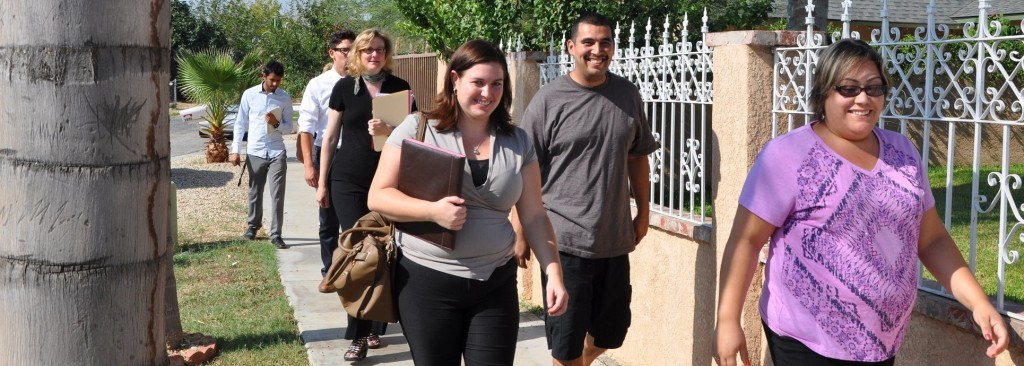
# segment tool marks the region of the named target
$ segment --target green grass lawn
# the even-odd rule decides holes
[[[221,352],[209,365],[303,365],[309,363],[278,274],[275,250],[267,241],[245,242],[241,240],[193,245],[174,256],[174,261],[183,330],[187,332],[201,332],[216,339]]]
[[[994,296],[997,292],[997,275],[999,235],[999,203],[991,213],[979,213],[977,219],[977,231],[976,276],[987,294]],[[953,188],[951,210],[952,214],[950,233],[960,249],[965,259],[969,261],[970,239],[970,226],[972,169],[968,166],[957,166],[953,172]],[[1015,263],[1006,265],[1005,284],[1005,300],[1024,305],[1024,258]],[[944,220],[946,187],[946,167],[931,167],[929,171],[929,178],[939,214]],[[979,192],[991,202],[996,199],[997,187],[988,186],[987,179],[989,172],[1001,170],[998,166],[983,166],[980,173]],[[1010,250],[1024,251],[1024,245],[1017,239],[1019,232],[1009,240]],[[1024,164],[1011,165],[1009,170],[1011,174],[1024,175]],[[1024,203],[1024,190],[1011,190],[1015,195],[1015,200],[1018,205]],[[1007,231],[1018,221],[1008,210]],[[934,279],[928,273],[925,278]],[[987,208],[987,202],[981,208]]]

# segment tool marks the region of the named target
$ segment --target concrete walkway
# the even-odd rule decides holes
[[[277,251],[281,278],[306,348],[311,365],[344,365],[343,355],[350,342],[343,339],[346,323],[343,309],[336,294],[320,294],[316,288],[321,278],[319,272],[321,265],[319,252],[317,208],[314,199],[315,191],[304,182],[304,168],[294,159],[295,135],[287,135],[285,139],[289,157],[283,230],[283,238],[292,248]],[[531,314],[525,313],[520,315],[520,326],[515,365],[550,365],[551,361],[544,334],[543,320]],[[382,336],[383,348],[370,350],[366,359],[351,364],[356,365],[413,365],[409,350],[399,324],[390,324],[386,335]]]

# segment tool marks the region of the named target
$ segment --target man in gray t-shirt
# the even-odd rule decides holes
[[[645,117],[642,100],[635,85],[623,78],[608,72],[615,45],[609,20],[597,14],[585,13],[573,24],[567,48],[575,61],[575,69],[541,89],[526,109],[521,125],[533,142],[541,166],[543,202],[557,235],[566,287],[569,291],[570,309],[564,316],[546,318],[546,333],[555,363],[563,365],[588,365],[607,349],[621,347],[630,322],[629,254],[646,234],[649,221],[649,168],[647,156],[659,148]],[[520,233],[516,253],[522,267],[530,254]],[[631,187],[638,211],[637,217],[632,218],[629,203]]]

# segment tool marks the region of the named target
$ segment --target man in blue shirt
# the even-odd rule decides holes
[[[271,218],[270,241],[279,249],[289,248],[281,237],[287,165],[286,151],[282,136],[282,131],[292,131],[292,101],[288,93],[279,87],[285,72],[282,64],[276,61],[270,61],[265,66],[262,73],[262,83],[246,90],[241,97],[237,120],[234,127],[234,137],[231,147],[230,162],[236,166],[240,163],[241,142],[239,138],[248,132],[246,168],[250,174],[248,200],[248,227],[243,237],[248,240],[253,240],[262,225],[263,213],[263,192],[269,176],[272,204],[270,214]]]

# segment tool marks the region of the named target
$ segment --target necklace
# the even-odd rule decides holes
[[[482,141],[474,146],[473,147],[471,151],[474,156],[478,156],[481,155],[480,148],[481,146],[487,142],[489,136],[485,136]]]
[[[483,141],[482,141],[472,149],[472,154],[473,152],[474,156],[478,156],[481,154],[479,150],[480,146],[481,146],[486,142],[487,138],[485,137]]]

